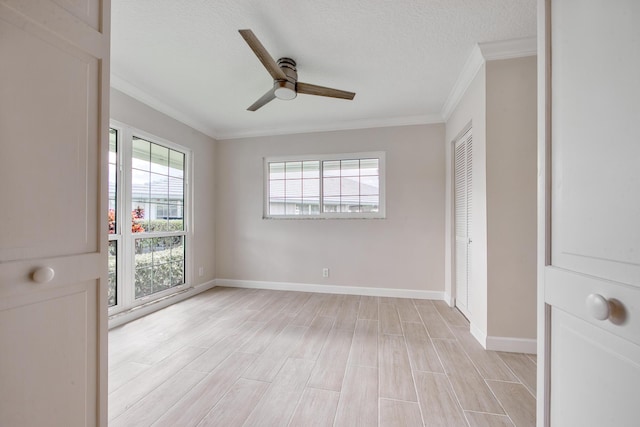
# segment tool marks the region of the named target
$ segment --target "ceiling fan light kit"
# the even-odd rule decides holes
[[[351,100],[355,97],[355,93],[310,84],[297,81],[298,77],[296,67],[296,63],[293,59],[284,57],[280,59],[276,62],[264,47],[251,30],[247,29],[238,31],[270,74],[274,80],[273,88],[266,93],[246,110],[255,111],[263,106],[275,98],[283,100],[290,100],[295,99],[298,93]]]
[[[289,58],[280,58],[277,63],[277,64],[287,77],[287,80],[282,80],[278,79],[274,81],[274,93],[276,98],[283,100],[291,100],[297,97],[296,89],[297,75],[296,65],[295,61]]]

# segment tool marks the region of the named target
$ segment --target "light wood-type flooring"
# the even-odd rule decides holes
[[[109,426],[180,426],[303,426],[535,426],[536,357],[531,355],[484,351],[469,333],[469,324],[461,314],[440,301],[227,288],[218,287],[109,331]]]

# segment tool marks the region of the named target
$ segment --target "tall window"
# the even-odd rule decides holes
[[[384,152],[323,156],[309,156],[294,158],[265,158],[265,218],[379,218],[384,217]]]
[[[135,271],[135,299],[166,290],[172,287],[184,284],[184,268],[185,239],[183,210],[184,204],[184,181],[185,155],[181,152],[134,136],[132,147],[132,176],[131,194],[132,208],[132,233],[134,233],[135,251],[134,267]]]
[[[117,311],[135,306],[147,300],[162,297],[184,285],[186,281],[187,223],[185,214],[189,209],[186,195],[188,152],[172,143],[143,135],[139,132],[126,126],[110,129],[115,144],[110,144],[109,226],[110,240],[109,276],[109,305]],[[122,180],[127,186],[118,185],[119,161],[127,167],[122,167]]]
[[[108,182],[108,199],[109,203],[108,218],[109,247],[108,254],[108,307],[115,306],[118,302],[118,268],[117,266],[120,237],[117,219],[118,207],[117,202],[119,169],[118,148],[119,143],[118,138],[120,132],[115,129],[110,129],[109,134],[109,160],[108,173],[109,177]]]

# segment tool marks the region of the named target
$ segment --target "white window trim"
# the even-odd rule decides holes
[[[330,219],[386,219],[386,153],[382,151],[376,151],[374,152],[365,152],[313,155],[301,155],[279,156],[267,157],[263,158],[263,219],[286,219],[307,220]],[[363,212],[343,213],[326,213],[321,211],[318,215],[269,215],[269,163],[299,161],[320,161],[322,166],[322,161],[367,159],[369,158],[379,158],[379,211],[370,213]],[[323,186],[322,168],[320,171],[320,201],[322,210]]]
[[[117,296],[116,305],[109,307],[108,312],[109,316],[130,310],[153,301],[159,300],[193,287],[193,234],[191,225],[193,220],[192,195],[193,155],[190,149],[127,124],[112,119],[109,126],[118,132],[118,190],[116,197],[118,209],[118,235],[110,235],[110,240],[118,240],[118,249]],[[131,170],[132,164],[131,145],[134,136],[181,152],[185,154],[185,170],[184,177],[185,187],[183,213],[184,217],[184,231],[178,232],[132,233],[130,227],[123,227],[125,221],[130,224],[125,206],[131,206],[131,183],[125,170]],[[185,235],[185,259],[184,284],[140,298],[135,299],[135,272],[133,263],[136,238],[153,237],[165,237],[174,235]],[[123,287],[125,281],[129,282],[129,286]]]

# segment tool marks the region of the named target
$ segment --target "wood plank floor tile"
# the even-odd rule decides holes
[[[353,334],[350,330],[336,329],[332,329],[327,337],[325,344],[319,356],[308,384],[309,387],[336,391],[341,390],[352,341]]]
[[[318,357],[324,345],[328,335],[334,323],[334,319],[330,317],[317,316],[312,322],[305,333],[296,349],[290,354],[290,357],[311,360],[317,360]]]
[[[531,425],[535,420],[536,357],[531,355],[485,351],[468,332],[469,324],[442,301],[232,288],[215,288],[109,331],[109,419],[113,426],[123,425],[172,427],[217,425],[232,426],[305,426],[322,425],[374,427],[378,425],[473,426]]]
[[[358,312],[360,304],[360,297],[352,295],[345,295],[342,301],[342,303],[336,317],[335,326],[336,329],[346,329],[353,331],[355,328],[356,321],[358,317]]]
[[[241,427],[243,424],[269,387],[270,383],[244,379],[240,378],[229,390],[225,395],[203,419],[198,425],[198,427],[216,427],[220,426],[229,427]]]
[[[110,421],[123,413],[148,394],[204,352],[207,349],[195,347],[186,347],[174,353],[170,357],[147,369],[142,377],[136,377],[109,395],[108,417]]]
[[[279,291],[274,291],[259,289],[254,294],[255,298],[252,298],[245,307],[246,310],[255,310],[259,311],[265,308],[270,306],[274,300],[278,297]]]
[[[432,301],[433,305],[449,326],[454,327],[469,327],[469,321],[454,307],[449,307],[449,305],[443,301]]]
[[[413,402],[406,402],[394,400],[380,399],[380,427],[422,427],[423,425],[419,405]]]
[[[135,362],[127,362],[122,364],[117,368],[109,371],[109,382],[108,386],[109,394],[116,390],[129,381],[133,379],[151,367],[151,365],[142,364]]]
[[[444,369],[433,344],[431,339],[430,339],[422,322],[418,323],[405,322],[402,324],[411,365],[414,370],[440,373],[444,373]]]
[[[537,372],[537,365],[527,355],[519,353],[513,353],[499,352],[498,355],[509,367],[517,377],[535,397],[536,394]]]
[[[288,426],[295,427],[299,426],[310,427],[329,427],[333,426],[340,394],[333,391],[310,388],[306,388],[290,421]]]
[[[190,342],[196,340],[202,347],[211,347],[228,336],[234,334],[237,329],[253,315],[255,311],[238,310],[237,312],[226,314],[223,317],[210,319],[211,325],[203,332],[195,336],[189,336],[188,332],[179,338],[180,341]]]
[[[415,305],[411,299],[399,299],[399,301],[394,304],[398,311],[401,322],[422,322],[421,318],[419,314]]]
[[[392,335],[379,335],[379,358],[380,380],[380,397],[384,397],[392,399],[416,402],[417,400],[413,378],[404,337]]]
[[[465,415],[471,427],[515,427],[511,420],[507,416],[482,413],[469,411],[465,411]]]
[[[378,425],[378,397],[379,393],[378,382],[378,369],[374,368],[358,366],[349,366],[346,371],[343,390],[341,392],[334,427],[374,427]]]
[[[342,303],[344,295],[332,294],[324,294],[323,297],[324,300],[317,314],[321,316],[336,317]]]
[[[375,367],[378,368],[378,321],[372,320],[358,319],[354,334],[348,363],[351,365]]]
[[[513,374],[509,368],[499,356],[496,352],[483,349],[480,343],[473,337],[469,331],[459,328],[453,328],[454,333],[458,339],[458,341],[484,379],[491,379],[505,381],[517,381],[517,379]]]
[[[281,317],[282,315],[282,310],[288,303],[293,297],[285,292],[281,292],[283,293],[278,293],[275,297],[267,299],[268,304],[247,320],[254,321],[267,322],[271,320],[276,316]]]
[[[361,296],[360,302],[360,306],[358,314],[358,319],[375,320],[379,320],[378,313],[378,302],[379,298],[374,296]]]
[[[303,392],[314,365],[314,362],[301,359],[288,359],[270,386],[249,416],[244,425],[248,427],[250,426],[269,427],[279,427],[287,425],[294,412]]]
[[[474,375],[480,376],[474,365],[459,343],[458,341],[452,340],[434,339],[433,343],[447,374]]]
[[[152,391],[116,419],[109,421],[109,427],[131,427],[150,426],[164,414],[168,408],[172,407],[177,402],[208,374],[199,372],[182,369],[158,387]]]
[[[291,292],[294,294],[291,299],[282,309],[281,312],[285,315],[290,315],[294,316],[298,314],[302,308],[313,294],[306,292]]]
[[[289,324],[299,326],[309,326],[320,310],[325,302],[325,298],[324,294],[312,294],[300,309],[299,311],[291,321]]]
[[[227,392],[256,358],[256,354],[234,353],[222,363],[187,393],[183,395],[182,399],[172,407],[153,425],[157,427],[190,426],[196,426]]]
[[[483,379],[477,374],[473,375],[457,374],[447,375],[454,391],[462,408],[465,410],[503,415],[504,411],[496,398]]]
[[[226,337],[214,345],[188,365],[185,369],[188,369],[207,373],[212,371],[231,354],[252,338],[258,330],[264,326],[263,323],[246,321],[230,335]]]
[[[395,305],[386,303],[380,303],[379,306],[380,326],[380,330],[382,334],[402,335],[402,330],[398,313]]]
[[[240,348],[241,352],[260,354],[262,354],[266,348],[270,345],[274,338],[280,334],[285,327],[287,327],[292,319],[290,316],[278,316],[265,323],[263,326],[253,338]]]
[[[430,338],[435,339],[455,339],[455,337],[444,320],[432,304],[417,305],[416,307],[429,334]]]
[[[460,405],[446,375],[423,372],[415,372],[416,386],[418,393],[419,404],[422,410],[425,425],[436,427],[462,427],[467,425]]]
[[[267,349],[262,353],[243,375],[244,378],[270,382],[274,379],[278,372],[284,364],[292,351],[296,348],[307,330],[306,327],[287,325],[282,331],[271,343]]]
[[[518,427],[535,427],[536,423],[536,402],[534,398],[526,388],[522,384],[496,381],[486,381],[491,389],[500,401],[508,415],[513,422]]]

